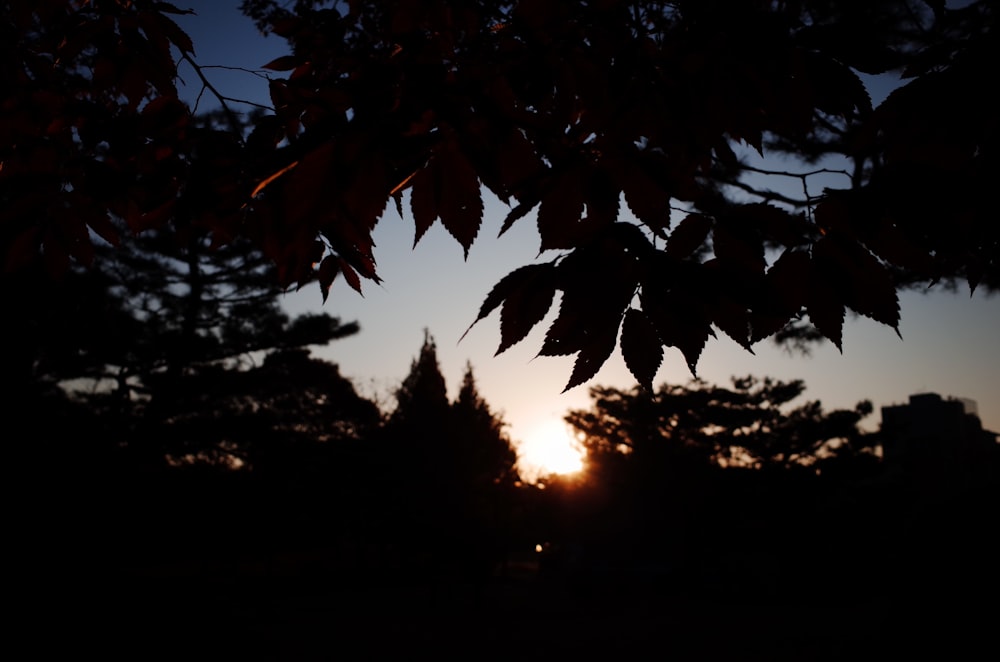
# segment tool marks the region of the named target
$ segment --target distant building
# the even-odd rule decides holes
[[[910,395],[907,404],[886,406],[881,409],[882,422],[881,429],[884,462],[892,466],[932,468],[937,472],[947,472],[951,469],[973,466],[979,459],[994,458],[997,452],[997,433],[983,429],[974,401],[963,398],[943,398],[934,392]]]

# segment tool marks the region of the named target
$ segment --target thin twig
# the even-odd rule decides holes
[[[251,74],[266,80],[270,80],[266,73],[259,70],[250,69],[242,67],[223,65],[202,65],[201,69],[221,69],[233,71],[239,71]]]
[[[782,202],[797,207],[808,207],[810,204],[810,200],[797,200],[776,192],[767,190],[763,191],[757,189],[743,182],[736,180],[723,180],[719,179],[720,183],[738,188],[744,191],[768,201],[775,201]]]
[[[772,170],[754,167],[747,165],[741,165],[741,168],[750,171],[761,174],[783,176],[798,178],[802,178],[826,173],[829,174],[841,174],[849,178],[852,176],[845,170],[832,169],[826,168],[822,168],[806,172],[799,173],[787,171]]]
[[[202,82],[203,86],[203,91],[207,89],[213,93],[219,101],[225,114],[231,125],[235,130],[239,127],[240,123],[236,115],[226,102],[227,98],[220,93],[212,84],[204,74],[200,65],[193,60],[188,53],[182,53],[181,59],[190,64]],[[202,94],[199,93],[199,100]],[[242,142],[242,135],[240,139]]]

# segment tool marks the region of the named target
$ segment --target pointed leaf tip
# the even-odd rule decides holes
[[[633,376],[642,387],[648,390],[652,390],[652,384],[663,358],[663,347],[659,337],[653,325],[641,311],[631,308],[626,313],[624,318],[620,343],[623,356],[627,367]]]
[[[586,382],[595,376],[613,352],[617,344],[617,337],[618,325],[616,324],[601,331],[587,334],[587,343],[578,353],[571,376],[562,393]]]

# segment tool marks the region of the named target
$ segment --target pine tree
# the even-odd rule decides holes
[[[462,384],[456,399],[451,405],[451,421],[454,446],[453,451],[458,463],[460,477],[472,485],[484,487],[492,485],[513,485],[518,479],[516,465],[517,455],[505,430],[505,423],[491,408],[478,391],[470,362],[464,374]]]
[[[504,430],[505,425],[479,394],[470,366],[467,370],[457,399],[449,404],[445,380],[440,368],[433,338],[425,332],[424,344],[396,394],[397,407],[387,419],[378,445],[386,466],[380,497],[389,532],[396,537],[406,559],[420,570],[479,571],[498,560],[508,530],[516,480],[516,455]]]
[[[215,247],[207,234],[190,227],[170,233],[148,231],[122,237],[122,243],[88,269],[72,272],[58,288],[58,326],[48,321],[33,326],[60,332],[41,335],[34,343],[33,374],[21,378],[66,385],[100,417],[109,445],[128,447],[155,464],[168,457],[244,466],[267,445],[294,437],[318,441],[337,429],[353,429],[349,436],[356,437],[359,427],[375,427],[380,416],[373,404],[359,397],[334,365],[308,358],[306,348],[357,333],[360,327],[325,314],[290,317],[282,310],[273,265],[245,240]],[[23,335],[29,335],[33,314],[53,316],[38,305],[26,320]],[[282,394],[275,390],[279,383],[289,392]]]

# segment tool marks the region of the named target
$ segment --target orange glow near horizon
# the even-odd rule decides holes
[[[584,450],[572,435],[567,425],[559,419],[553,419],[536,426],[524,441],[518,445],[519,466],[523,477],[532,482],[547,475],[558,474],[562,475],[576,473],[583,469]]]

